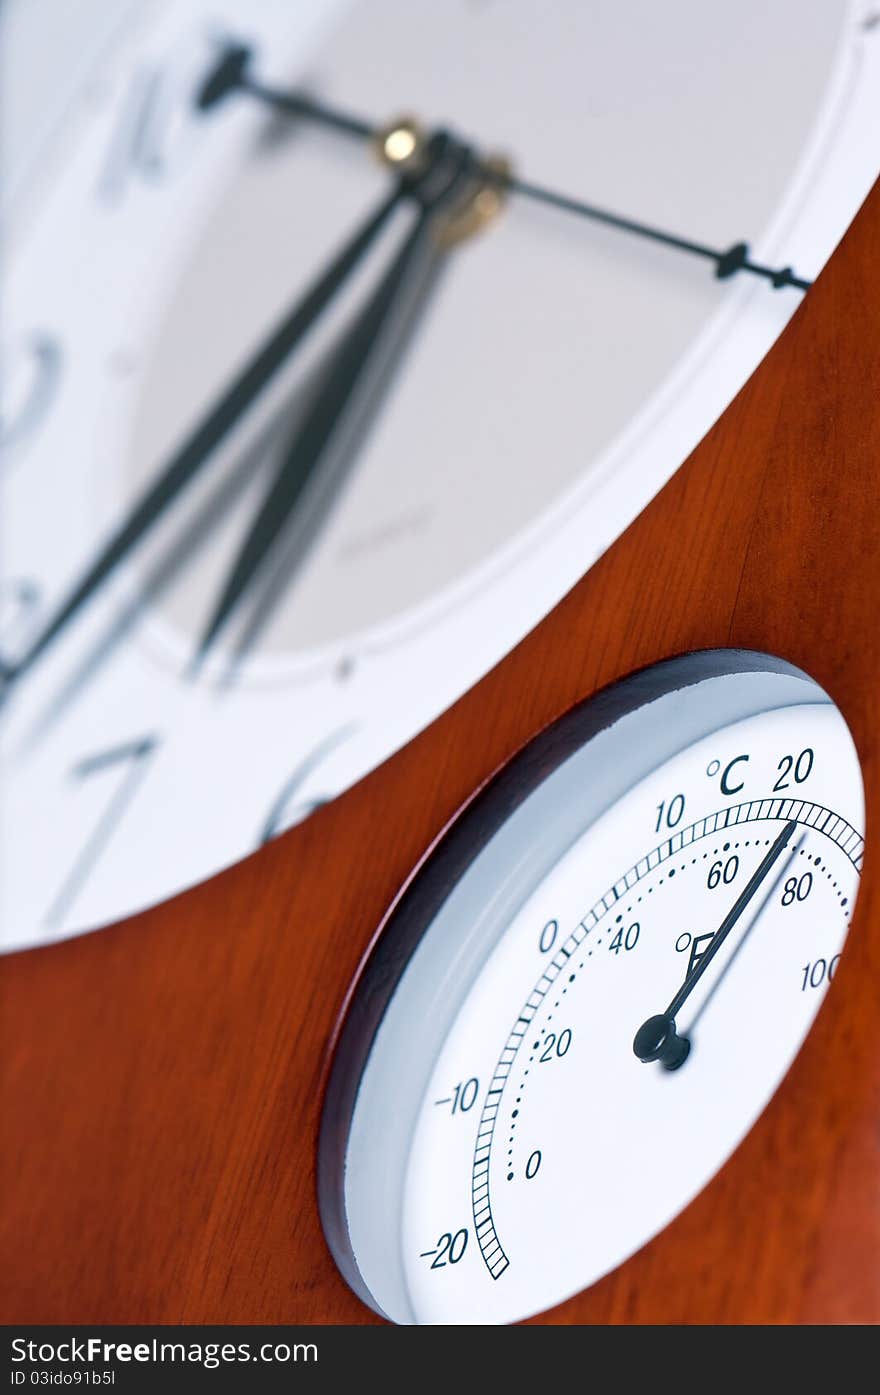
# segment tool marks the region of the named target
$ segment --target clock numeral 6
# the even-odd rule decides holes
[[[321,765],[322,761],[355,732],[355,724],[349,724],[332,732],[299,763],[283,784],[271,807],[259,835],[258,846],[262,846],[279,834],[301,822],[332,798],[332,794],[301,797],[301,789]]]

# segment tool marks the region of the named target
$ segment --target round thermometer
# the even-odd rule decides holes
[[[857,755],[842,715],[813,680],[780,660],[741,651],[715,651],[672,660],[633,676],[577,707],[532,742],[477,794],[416,872],[390,912],[349,1000],[331,1069],[319,1150],[319,1188],[324,1229],[341,1272],[368,1304],[398,1323],[512,1322],[549,1308],[591,1284],[630,1256],[673,1219],[720,1169],[769,1102],[808,1033],[838,968],[857,891],[863,848],[863,790]]]

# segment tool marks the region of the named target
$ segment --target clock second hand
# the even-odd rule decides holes
[[[787,847],[798,826],[797,820],[790,820],[784,826],[715,933],[711,943],[677,992],[664,1012],[648,1018],[637,1031],[633,1043],[633,1052],[639,1060],[645,1063],[657,1061],[667,1070],[675,1070],[681,1066],[690,1052],[690,1040],[679,1035],[676,1028],[675,1017],[732,930]]]
[[[811,281],[795,275],[791,267],[774,268],[752,261],[747,242],[736,242],[724,251],[624,216],[517,176],[486,168],[484,177],[505,190],[607,226],[714,262],[716,279],[727,279],[741,271],[768,281],[776,289],[790,287],[804,292],[811,287]],[[196,95],[196,108],[205,113],[233,94],[246,94],[291,117],[303,117],[358,139],[374,141],[381,138],[381,128],[360,116],[346,112],[299,92],[278,90],[261,83],[251,75],[252,51],[245,45],[230,43],[225,47]]]

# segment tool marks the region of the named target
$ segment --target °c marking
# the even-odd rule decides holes
[[[741,781],[737,784],[731,784],[728,780],[736,765],[742,762],[748,762],[750,758],[748,754],[741,754],[729,762],[722,773],[720,784],[721,793],[728,796],[735,794],[742,790],[745,782]]]

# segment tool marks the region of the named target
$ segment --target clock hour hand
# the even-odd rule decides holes
[[[196,663],[201,660],[238,605],[295,510],[309,484],[314,481],[338,433],[345,430],[348,411],[367,389],[373,367],[381,357],[392,318],[402,299],[407,296],[420,259],[426,258],[426,275],[433,276],[436,254],[453,240],[472,231],[471,215],[485,182],[474,177],[471,152],[442,133],[429,142],[428,157],[434,163],[415,192],[420,208],[414,223],[385,274],[337,348],[247,536],[233,564],[198,649]]]
[[[109,576],[149,532],[188,485],[287,360],[368,251],[395,210],[409,194],[416,174],[403,171],[393,188],[256,353],[180,447],[27,650],[15,663],[0,667],[0,675],[7,684],[22,676],[84,607]]]

